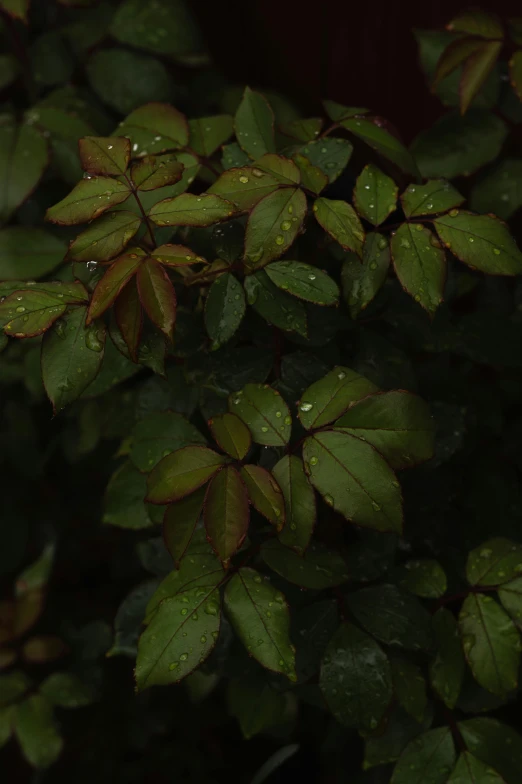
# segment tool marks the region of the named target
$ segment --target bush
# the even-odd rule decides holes
[[[14,53],[2,57],[0,269],[3,499],[1,572],[8,588],[0,609],[0,735],[8,763],[24,777],[12,735],[30,766],[50,770],[41,781],[102,781],[275,782],[278,775],[363,784],[518,784],[522,779],[518,707],[522,597],[520,458],[522,370],[521,290],[522,256],[507,224],[522,207],[522,159],[519,155],[522,87],[522,29],[480,12],[462,13],[443,31],[416,31],[422,67],[448,112],[406,147],[388,122],[366,110],[325,101],[323,117],[303,117],[285,97],[229,85],[211,67],[189,6],[167,0],[44,4],[34,7],[26,29],[28,0],[2,0],[5,40],[14,40]]]

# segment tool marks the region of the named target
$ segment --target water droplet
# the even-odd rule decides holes
[[[187,608],[183,608],[180,613],[183,616],[187,615],[188,611],[188,609]]]
[[[377,503],[374,501],[372,501],[372,506],[375,511],[381,511],[381,506]]]
[[[408,249],[411,247],[410,241],[405,238],[403,238],[402,240],[401,238],[400,246],[405,248]]]
[[[19,313],[23,313],[26,309],[26,308],[22,306],[18,306],[16,309],[16,312]]]
[[[206,603],[204,612],[209,615],[216,616],[218,613],[219,609],[219,605],[215,602],[210,601]]]
[[[338,380],[343,380],[346,378],[346,374],[344,371],[340,371],[337,375]]]
[[[422,223],[417,223],[416,226],[416,230],[418,231],[422,231],[424,227]]]
[[[252,175],[257,178],[260,178],[264,176],[264,173],[260,170],[256,168],[255,168],[253,169],[252,170]]]
[[[207,639],[205,635],[203,635],[200,637],[200,641],[202,644],[206,643]]]
[[[471,243],[475,242],[474,241],[474,238],[472,237],[468,237],[468,241]]]
[[[299,407],[302,412],[309,412],[313,407],[313,403],[303,402]]]
[[[327,493],[324,497],[324,500],[327,505],[332,506],[334,505],[334,500],[332,496],[328,494]]]
[[[376,270],[378,265],[377,264],[376,262],[371,262],[370,265],[369,264],[371,270]]]
[[[258,584],[260,584],[262,581],[262,579],[260,575],[256,574],[253,578],[253,581]]]
[[[188,654],[186,653],[182,653],[179,658],[181,662],[182,661],[186,661],[188,658]]]
[[[275,243],[280,246],[283,244],[284,244],[284,237],[281,235],[277,235],[275,238]]]
[[[314,457],[311,457],[309,462],[311,466],[312,465],[317,465],[318,461],[319,462],[317,457],[313,456]]]
[[[280,411],[276,411],[275,417],[276,416],[277,418],[281,418],[282,416],[282,412]]]
[[[270,611],[268,610],[267,609],[266,614],[265,612],[267,618],[271,618],[271,614],[272,615]]]
[[[382,250],[386,248],[388,243],[387,244],[387,240],[385,238],[381,238],[378,242],[378,248]]]
[[[309,273],[308,278],[310,281],[314,281],[316,279],[316,275],[312,274],[310,274]]]
[[[458,216],[459,212],[459,210],[457,209],[453,209],[449,211],[449,216],[454,217]]]
[[[494,247],[493,252],[496,255],[500,255],[501,251],[499,250],[501,249],[495,248]]]
[[[239,181],[244,184],[245,184],[249,182],[249,178],[247,176],[243,175],[239,177]]]
[[[285,425],[291,425],[292,421],[290,416],[286,416],[284,420]]]
[[[264,433],[268,432],[268,428],[266,426],[262,426],[261,429],[262,432]]]
[[[100,353],[103,348],[103,344],[100,339],[98,335],[98,330],[93,327],[86,332],[85,337],[85,343],[88,349]]]
[[[176,669],[179,665],[177,662],[173,662],[169,664],[169,670],[172,671]]]

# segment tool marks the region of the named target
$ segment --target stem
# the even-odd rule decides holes
[[[498,586],[471,586],[468,590],[444,597],[441,597],[436,603],[432,609],[432,613],[434,614],[442,607],[457,601],[464,600],[471,594],[482,594],[498,590]]]
[[[130,179],[126,173],[125,178],[137,203],[148,231],[152,248],[156,248],[156,243],[151,222],[146,214],[136,189],[133,183]]]
[[[453,714],[450,710],[445,707],[443,710],[446,721],[452,733],[455,743],[461,751],[466,751],[467,747],[463,737],[461,733],[456,720]]]

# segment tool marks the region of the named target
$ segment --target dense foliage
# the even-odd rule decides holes
[[[519,685],[522,619],[521,457],[522,329],[522,258],[516,220],[522,201],[522,27],[477,11],[458,15],[444,31],[416,31],[422,68],[448,112],[406,147],[388,122],[367,109],[325,101],[323,116],[306,117],[279,94],[228,85],[211,66],[188,6],[170,0],[42,3],[2,0],[6,53],[0,56],[1,113],[0,118],[0,356],[2,473],[0,655],[0,745],[21,781],[31,766],[41,770],[38,781],[98,781],[271,782],[304,772],[310,781],[368,784],[519,784],[522,779]]]

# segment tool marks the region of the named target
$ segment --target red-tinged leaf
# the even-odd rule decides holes
[[[129,114],[118,128],[118,134],[125,136],[130,136],[133,143],[132,152],[138,154],[147,149],[151,154],[172,148],[182,148],[188,145],[189,136],[187,119],[183,114],[169,104],[158,102],[151,102],[140,107]]]
[[[365,234],[359,218],[352,206],[345,201],[339,200],[333,200],[322,197],[316,200],[313,206],[313,212],[318,222],[326,232],[346,250],[351,250],[361,257]]]
[[[149,257],[138,269],[137,282],[140,300],[151,321],[165,334],[169,340],[172,340],[176,314],[176,295],[174,287],[161,263]]]
[[[89,179],[83,179],[75,186],[69,195],[52,207],[47,210],[46,220],[63,225],[72,225],[91,221],[112,207],[125,201],[131,193],[129,186],[109,177],[94,177]]]
[[[138,268],[144,261],[144,253],[131,253],[121,256],[113,262],[96,286],[93,293],[87,317],[87,324],[102,315],[113,303],[118,295],[125,285],[136,272]]]
[[[185,497],[196,490],[208,481],[225,463],[225,458],[207,447],[197,446],[188,446],[168,455],[158,463],[150,474],[147,482],[148,494],[146,500],[154,504],[162,504],[171,503]]]
[[[460,82],[460,108],[462,115],[466,112],[473,100],[480,90],[494,67],[503,45],[501,41],[491,41],[482,44],[481,47],[470,56],[464,65]]]
[[[30,0],[0,0],[0,7],[8,13],[11,17],[19,19],[27,25],[28,17],[28,13],[30,4]]]
[[[29,290],[25,291],[17,291],[4,298],[0,303],[0,324],[6,334],[14,337],[21,338],[33,337],[44,332],[65,312],[66,303],[49,292],[36,290]]]
[[[202,512],[205,493],[204,487],[188,496],[172,504],[166,509],[163,521],[163,535],[166,546],[175,563],[176,568],[179,568],[180,562],[187,550]]]
[[[273,153],[268,153],[256,160],[256,167],[265,172],[271,175],[282,185],[299,185],[301,180],[300,171],[294,161],[281,155]]]
[[[249,521],[249,507],[247,490],[237,470],[232,465],[226,465],[214,476],[209,485],[205,496],[203,516],[208,539],[219,558],[225,566],[231,557],[241,545],[247,533]]]
[[[151,254],[151,258],[168,267],[182,267],[197,263],[202,263],[206,261],[203,258],[187,247],[180,245],[165,244],[155,249]]]
[[[521,102],[522,100],[522,50],[517,50],[514,54],[509,63],[510,77],[510,82],[513,89]]]
[[[493,14],[479,10],[474,9],[464,11],[460,13],[447,25],[447,29],[453,32],[460,32],[489,39],[501,39],[503,36],[503,28],[501,23],[497,17]]]
[[[242,460],[248,452],[251,446],[252,440],[250,432],[248,428],[241,419],[234,414],[230,413],[224,413],[209,420],[208,424],[214,439],[221,449],[234,458],[238,460]]]
[[[164,199],[153,206],[149,212],[149,217],[159,226],[183,226],[206,227],[229,219],[236,212],[233,204],[214,194],[203,194],[199,196],[187,192],[176,197]]]
[[[285,524],[279,535],[279,540],[282,544],[295,550],[298,554],[303,554],[310,542],[316,519],[316,506],[315,493],[304,471],[302,460],[296,456],[286,454],[274,467],[272,471],[284,496],[285,504]]]
[[[143,323],[143,314],[137,287],[136,278],[133,276],[126,284],[120,292],[116,299],[114,308],[116,320],[121,333],[133,361],[137,363],[137,350],[139,345]]]
[[[142,159],[133,165],[131,171],[131,177],[138,190],[143,191],[149,191],[177,183],[182,178],[184,167],[182,163],[177,160],[175,156],[171,154],[159,156],[147,156]]]
[[[285,520],[285,503],[282,491],[277,482],[270,472],[258,465],[246,465],[241,468],[241,477],[247,488],[250,501],[256,510],[261,514],[280,531],[284,524]]]
[[[107,261],[121,253],[140,227],[142,218],[131,212],[122,210],[107,213],[81,233],[77,237],[70,245],[67,258],[77,261]]]
[[[483,42],[479,39],[473,38],[459,38],[451,43],[442,53],[438,61],[433,81],[433,89],[435,89],[439,83],[459,66],[481,46]]]
[[[28,197],[37,186],[48,164],[48,144],[46,139],[39,130],[31,125],[25,124],[18,126],[6,123],[0,126],[0,180],[2,184],[0,191],[0,221],[5,222]]]
[[[79,150],[82,168],[87,172],[94,175],[120,176],[126,171],[130,158],[130,140],[125,137],[97,137],[89,136],[79,140]]]

